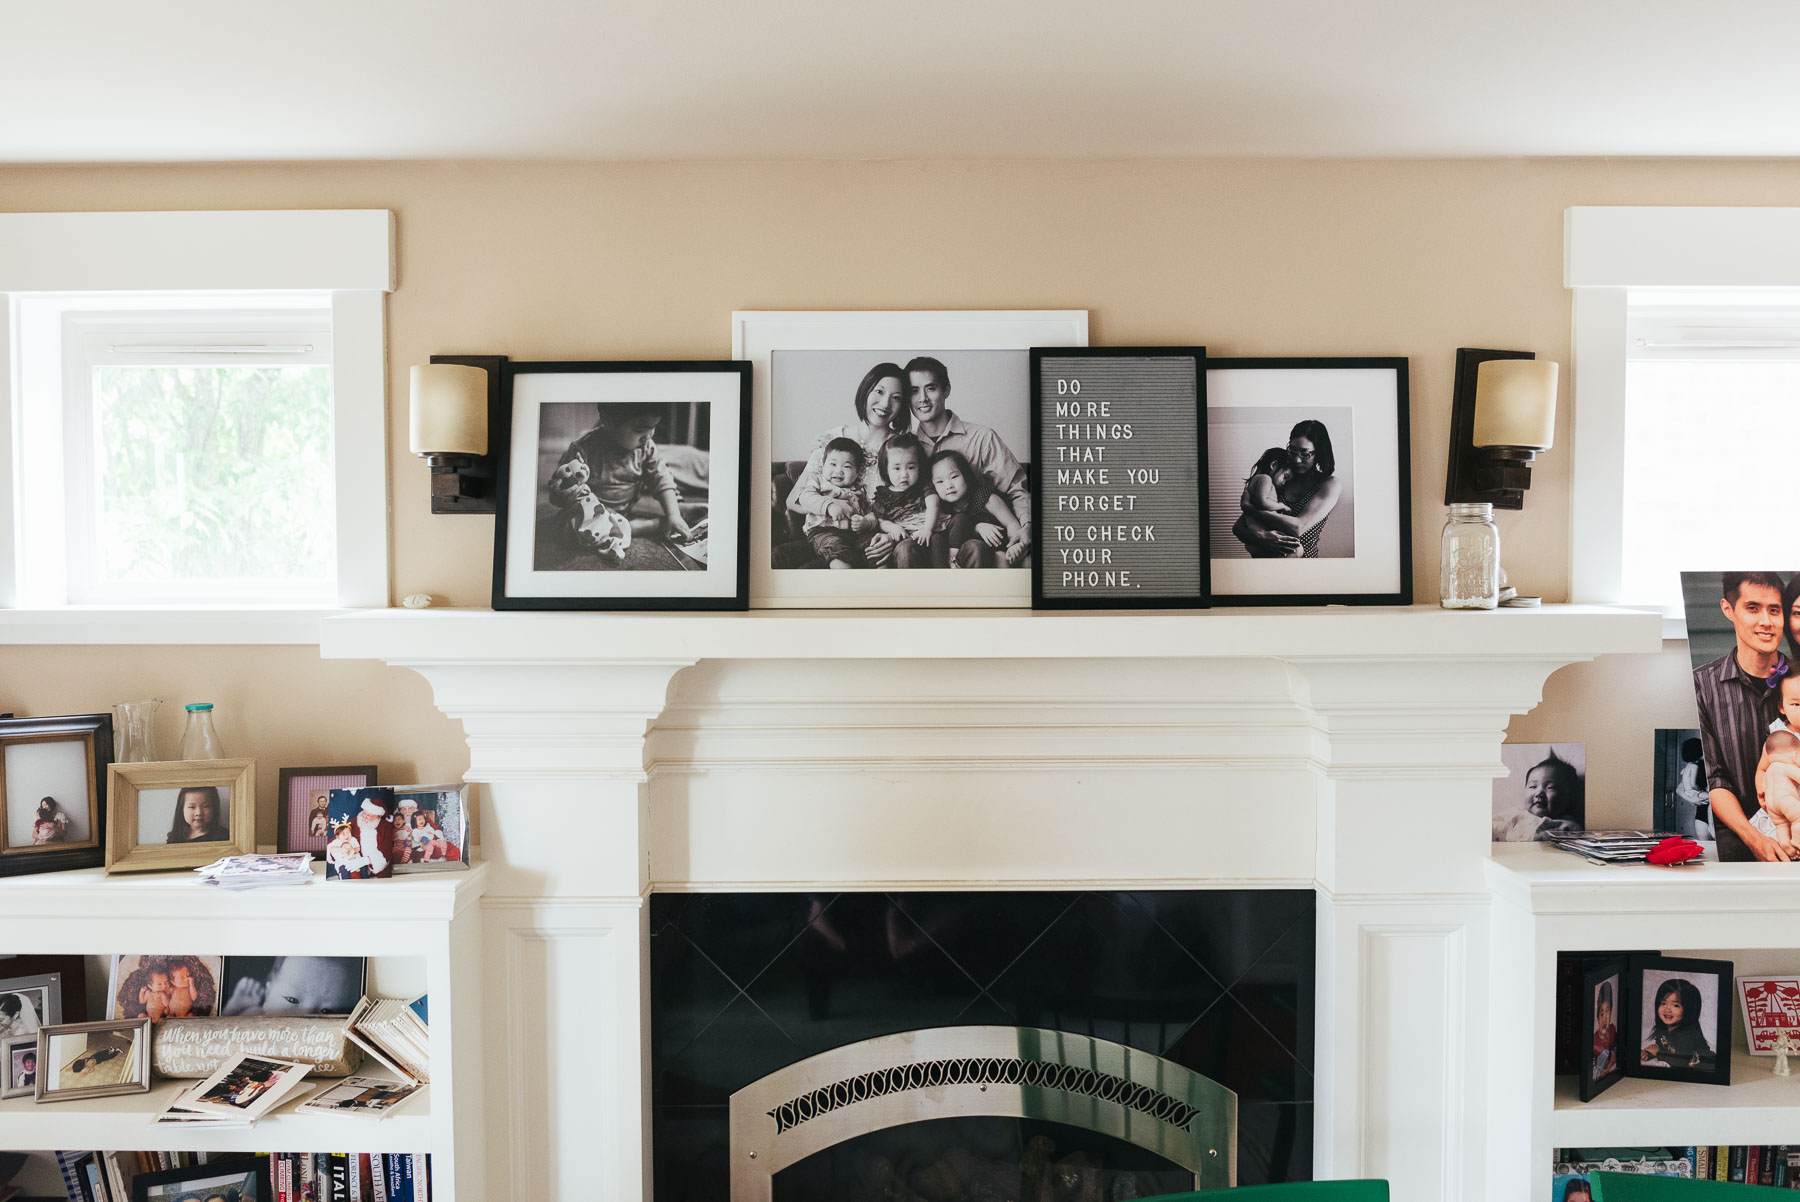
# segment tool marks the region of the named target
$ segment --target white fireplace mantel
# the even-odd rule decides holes
[[[1321,1176],[1388,1176],[1399,1201],[1518,1196],[1494,1191],[1487,1137],[1490,1096],[1490,797],[1507,721],[1537,705],[1545,678],[1564,664],[1661,647],[1658,614],[1558,605],[1537,611],[1447,612],[1432,607],[1076,614],[1017,611],[770,611],[734,614],[497,613],[465,610],[374,611],[326,619],[320,641],[325,657],[379,659],[425,675],[443,712],[464,722],[472,779],[486,784],[480,831],[490,876],[486,898],[487,1080],[505,1098],[490,1136],[488,1196],[648,1199],[646,897],[651,890],[1308,887],[1319,895],[1314,1167]]]

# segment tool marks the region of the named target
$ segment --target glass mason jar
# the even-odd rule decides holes
[[[180,760],[216,760],[226,758],[213,723],[213,703],[194,703],[186,705],[186,723],[180,744],[179,755]]]
[[[1442,532],[1440,606],[1450,609],[1492,609],[1497,606],[1500,589],[1500,543],[1491,503],[1458,503],[1450,506],[1448,519]]]

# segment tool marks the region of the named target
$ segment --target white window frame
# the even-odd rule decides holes
[[[0,214],[0,301],[16,293],[329,293],[333,344],[332,373],[339,609],[385,607],[390,599],[385,294],[396,287],[394,216],[387,210],[230,211]],[[0,342],[0,642],[317,642],[320,612],[233,605],[220,610],[81,608],[18,610],[19,517],[14,452],[20,419],[18,365],[10,360],[16,329]]]
[[[1747,289],[1800,287],[1800,207],[1601,207],[1579,206],[1565,210],[1565,286],[1573,290],[1572,369],[1570,599],[1579,603],[1614,604],[1630,600],[1621,596],[1628,301],[1632,289]],[[1685,638],[1685,621],[1674,617],[1665,621],[1665,637]]]

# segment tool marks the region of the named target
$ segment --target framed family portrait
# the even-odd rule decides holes
[[[1800,851],[1800,638],[1800,569],[1784,570],[1684,572],[1680,574],[1699,723],[1699,769],[1691,776],[1710,803],[1707,810],[1719,860],[1777,862]]]
[[[747,493],[751,389],[749,364],[727,361],[622,361],[618,362],[509,362],[503,365],[503,423],[508,441],[498,454],[493,605],[494,609],[732,610],[747,607]]]
[[[277,849],[279,853],[307,852],[322,860],[329,837],[329,794],[332,789],[357,789],[377,784],[377,769],[374,765],[279,769]]]
[[[148,1017],[137,1019],[100,1021],[42,1027],[38,1041],[38,1072],[35,1099],[39,1103],[147,1092],[150,1087],[151,1068],[150,1045],[151,1023]]]
[[[1211,582],[1214,605],[1407,605],[1412,601],[1408,360],[1396,357],[1364,358],[1231,358],[1207,360],[1206,409]]]
[[[1623,958],[1584,960],[1580,1014],[1578,1029],[1583,1048],[1578,1071],[1579,1100],[1587,1102],[1625,1077],[1624,1045],[1621,1036],[1627,965]]]
[[[1626,1076],[1717,1085],[1730,1085],[1732,1056],[1733,964],[1728,961],[1635,956],[1628,961],[1629,1029],[1634,1037],[1624,1051]]]
[[[254,760],[235,760],[149,762],[111,765],[109,779],[112,804],[107,834],[105,864],[108,872],[130,872],[199,867],[226,856],[254,853]]]
[[[0,872],[0,876],[96,867],[103,863],[107,810],[107,774],[113,755],[111,714],[0,719]]]
[[[1032,498],[1038,553],[1031,557],[1033,608],[1203,608],[1209,604],[1208,493],[1205,484],[1205,348],[1108,348],[1034,348],[1031,352],[1033,459],[1039,471]]]
[[[733,355],[754,365],[753,459],[756,473],[769,472],[768,510],[750,526],[751,604],[758,607],[1028,607],[1036,536],[1031,527],[1033,478],[1043,467],[1032,461],[1030,347],[1083,347],[1088,340],[1085,310],[962,312],[734,312]]]
[[[394,875],[465,871],[470,866],[469,813],[468,804],[472,787],[462,782],[438,785],[409,785],[395,789],[394,838]]]

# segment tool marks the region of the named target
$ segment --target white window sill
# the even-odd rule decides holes
[[[321,619],[352,610],[241,606],[208,608],[72,606],[52,609],[0,609],[0,645],[318,645]]]

